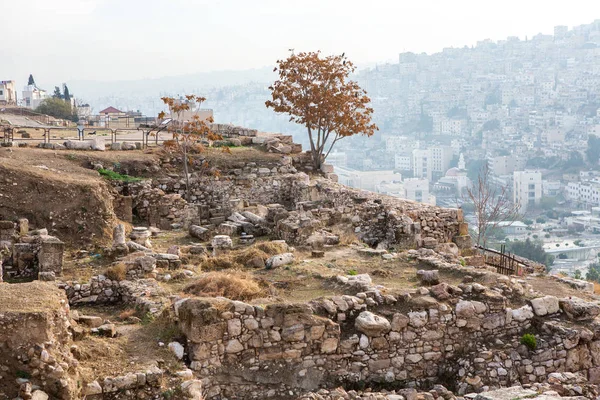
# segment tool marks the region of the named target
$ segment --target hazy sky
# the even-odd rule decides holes
[[[38,82],[62,82],[76,79],[113,80],[148,78],[225,69],[246,69],[273,65],[277,58],[286,56],[288,49],[345,53],[358,64],[396,60],[400,51],[435,52],[445,47],[469,45],[487,37],[496,40],[511,35],[523,37],[541,32],[550,34],[554,25],[572,26],[591,22],[600,18],[600,0],[557,0],[330,0],[162,0],[0,0],[0,39],[0,79],[15,79],[20,87],[24,84],[29,73],[33,73]]]

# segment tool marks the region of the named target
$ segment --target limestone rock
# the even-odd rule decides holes
[[[531,300],[531,305],[534,311],[537,316],[543,316],[549,314],[553,314],[559,312],[559,302],[557,297],[553,296],[546,296],[538,298]]]
[[[232,239],[229,236],[225,235],[217,235],[215,236],[214,236],[211,243],[213,247],[213,249],[228,249],[232,247],[233,245]]]
[[[266,260],[265,265],[267,269],[272,269],[276,268],[293,263],[294,261],[294,257],[293,253],[284,253],[277,255],[273,256]]]
[[[440,280],[439,279],[439,271],[437,270],[419,270],[418,272],[417,270],[417,275],[420,280],[421,284],[428,285],[435,285],[439,284]]]
[[[178,342],[172,342],[168,344],[168,346],[169,350],[173,353],[178,360],[179,360],[183,359],[184,353],[184,347]]]
[[[532,306],[527,305],[518,309],[512,310],[512,319],[520,322],[533,318],[533,311],[531,307]]]
[[[376,337],[386,333],[391,330],[391,325],[389,321],[385,318],[374,314],[368,311],[363,311],[358,316],[355,321],[355,328],[359,331],[365,334],[370,337]]]
[[[189,232],[190,236],[191,236],[198,239],[202,241],[206,241],[210,240],[210,233],[209,229],[196,225],[191,225],[189,228]]]
[[[570,319],[577,321],[588,321],[593,319],[600,314],[600,306],[597,304],[591,303],[576,297],[572,297],[570,298],[566,298],[560,299],[559,303],[561,308],[566,314]]]

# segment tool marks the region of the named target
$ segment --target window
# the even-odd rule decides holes
[[[0,90],[0,96],[4,95],[3,94],[3,90]]]
[[[528,187],[529,190],[535,190],[535,184],[529,184]]]
[[[528,195],[529,198],[535,198],[535,192],[529,192]]]

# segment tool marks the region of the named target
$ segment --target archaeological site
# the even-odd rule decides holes
[[[509,258],[474,246],[461,209],[442,208],[342,186],[328,163],[316,169],[308,153],[289,136],[213,124],[222,137],[193,158],[187,177],[181,167],[183,157],[161,145],[106,141],[101,137],[80,141],[32,143],[7,142],[0,151],[0,399],[288,399],[503,400],[531,399],[596,399],[600,394],[600,300],[591,284],[573,278],[549,276],[543,265],[521,258]]]

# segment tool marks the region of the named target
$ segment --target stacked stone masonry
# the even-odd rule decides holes
[[[187,349],[192,368],[202,377],[210,398],[264,398],[265,393],[284,397],[320,388],[362,382],[392,383],[427,388],[438,382],[442,376],[456,376],[458,393],[463,394],[479,390],[485,385],[500,387],[544,381],[550,372],[579,372],[590,378],[590,383],[600,383],[600,320],[593,320],[600,312],[598,305],[577,300],[560,300],[550,296],[511,308],[508,299],[496,291],[474,284],[453,289],[454,295],[442,302],[424,293],[436,294],[435,288],[390,295],[374,290],[313,301],[303,305],[276,304],[263,307],[225,300],[182,299],[173,304],[181,328],[187,339]],[[538,336],[538,347],[533,351],[520,343],[521,334],[534,330]],[[579,316],[587,320],[585,328],[563,320]]]

